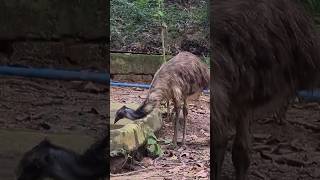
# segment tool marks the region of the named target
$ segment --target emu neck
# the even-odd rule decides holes
[[[146,112],[145,114],[141,108],[136,109],[138,110],[132,110],[134,109],[127,108],[126,110],[125,108],[125,112],[124,116],[129,119],[134,120],[140,119],[146,116]]]

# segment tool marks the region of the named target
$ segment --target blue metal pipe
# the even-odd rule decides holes
[[[74,80],[93,81],[99,83],[106,84],[110,84],[111,86],[128,87],[150,88],[150,84],[134,83],[117,82],[111,81],[110,83],[110,78],[108,73],[87,72],[83,71],[79,71],[61,70],[45,68],[32,68],[13,66],[0,66],[0,75],[18,76],[29,77],[62,80]],[[296,92],[298,96],[306,101],[316,101],[320,102],[320,89],[317,90],[309,91],[304,90]],[[205,95],[211,92],[208,90],[204,90]]]
[[[320,103],[320,90],[309,91],[303,90],[297,92],[298,97],[299,97],[306,101],[319,101]],[[121,82],[111,81],[110,85],[112,86],[125,87],[134,87],[150,89],[150,85],[149,84],[137,83],[131,83]],[[204,90],[205,95],[206,94],[210,94],[210,90]]]
[[[300,91],[297,94],[299,95],[297,96],[301,98],[305,101],[316,102],[320,102],[320,89],[315,90],[309,91],[304,90]]]
[[[140,83],[131,83],[121,82],[111,81],[110,84],[111,86],[126,87],[135,87],[149,89],[151,86],[152,85]]]
[[[19,76],[29,77],[42,78],[48,79],[65,80],[74,80],[93,81],[99,83],[105,84],[109,84],[110,79],[109,74],[105,73],[89,72],[81,71],[59,70],[55,69],[43,68],[30,68],[11,66],[0,66],[0,75]]]
[[[138,83],[129,83],[121,82],[111,81],[110,84],[111,86],[126,87],[135,87],[149,89],[151,85],[150,84]],[[205,95],[206,94],[208,94],[211,92],[208,90],[204,90]]]

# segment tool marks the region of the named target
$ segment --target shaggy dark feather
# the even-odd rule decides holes
[[[227,141],[227,131],[235,124],[236,134],[232,154],[232,158],[236,171],[236,178],[240,180],[246,179],[250,160],[249,151],[250,145],[249,128],[251,111],[258,114],[265,112],[275,112],[292,97],[297,89],[313,88],[319,75],[320,59],[319,39],[315,31],[311,20],[301,7],[292,0],[214,0],[211,4],[211,32],[213,75],[211,82],[212,98],[211,105],[213,113],[211,119],[213,134],[214,176],[216,180],[220,179],[221,172]]]
[[[64,148],[55,145],[46,140],[43,141],[36,146],[25,154],[21,160],[17,169],[17,180],[39,180],[50,177],[56,180],[104,180],[107,176],[107,154],[108,152],[107,147],[109,139],[107,135],[106,137],[92,145],[84,154],[80,155],[74,152]]]

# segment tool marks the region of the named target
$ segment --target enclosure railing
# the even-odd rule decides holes
[[[64,70],[60,69],[42,68],[29,68],[25,67],[9,66],[0,66],[0,75],[22,76],[25,77],[43,78],[47,79],[66,80],[74,80],[91,81],[98,82],[96,83],[108,84],[110,80],[109,75],[110,74],[97,72],[82,71],[84,70],[78,71]]]
[[[115,81],[110,81],[110,76],[108,73],[98,72],[91,72],[87,70],[67,70],[48,68],[33,68],[17,66],[0,66],[0,75],[16,76],[29,77],[40,78],[60,80],[72,80],[91,81],[112,86],[125,87],[134,87],[150,89],[150,84],[136,83],[119,82]],[[307,101],[320,101],[320,89],[309,91],[303,90],[297,92],[297,96]],[[205,95],[211,92],[208,90],[204,90]]]

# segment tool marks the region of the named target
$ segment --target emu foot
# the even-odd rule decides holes
[[[173,150],[177,149],[178,145],[177,147],[177,144],[175,144],[171,143],[168,147],[168,149]]]

